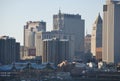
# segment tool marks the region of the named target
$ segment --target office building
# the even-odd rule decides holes
[[[40,21],[42,22],[38,21],[33,21],[35,22],[30,21],[29,22],[28,21],[24,27],[24,46],[27,47],[35,47],[35,34],[39,31],[46,31],[46,22]]]
[[[59,12],[59,13],[55,15],[53,15],[53,30],[61,31],[65,33],[72,34],[74,34],[75,38],[75,54],[81,54],[79,53],[84,52],[84,34],[85,22],[82,18],[81,20],[81,15],[77,14],[78,15],[71,14],[67,14],[61,13],[60,9]]]
[[[32,47],[34,48],[30,47],[32,48],[28,47],[30,48],[23,46],[21,46],[20,49],[20,59],[22,60],[31,59],[35,59],[36,53],[36,48]]]
[[[91,51],[91,36],[92,35],[88,34],[85,36],[84,45],[84,52],[87,53]]]
[[[16,41],[15,48],[16,54],[15,52],[16,56],[15,61],[18,62],[20,61],[20,44],[21,43],[17,42]]]
[[[24,54],[22,55],[24,56],[23,59],[30,59],[35,58],[36,54],[35,38],[36,33],[40,31],[45,32],[46,30],[46,22],[40,21],[29,21],[29,23],[28,21],[24,27],[24,49],[20,51],[23,51]]]
[[[74,57],[74,52],[75,52],[74,43],[75,42],[74,35],[71,34],[64,33],[60,31],[51,31],[51,32],[37,32],[35,38],[36,40],[35,41],[36,41],[36,56],[43,56],[43,50],[42,49],[43,49],[43,44],[42,44],[44,39],[52,39],[52,38],[57,38],[57,39],[66,39],[66,40],[69,40],[69,47],[68,48],[69,48],[69,59],[71,59],[72,61],[73,57]],[[70,47],[70,48],[69,48]]]
[[[56,66],[59,62],[60,63],[65,60],[68,60],[69,54],[69,41],[68,40],[60,39],[52,38],[54,39],[44,39],[43,42],[43,53],[42,62],[48,62],[52,63],[50,62],[55,63]]]
[[[103,53],[102,56],[102,60],[108,63],[119,63],[120,61],[120,35],[119,37],[120,33],[120,1],[118,0],[107,0],[105,5],[103,7],[103,42],[102,46],[103,50],[102,48]]]
[[[24,46],[20,46],[20,59],[23,60],[25,55],[24,50]]]
[[[21,52],[19,50],[20,46],[19,48],[20,44],[17,42],[16,41],[14,38],[6,36],[1,36],[0,39],[0,63],[3,64],[10,64],[14,62],[19,61],[20,56],[19,58],[20,55],[18,54]]]
[[[102,48],[102,19],[99,13],[93,25],[93,28],[92,28],[92,35],[91,35],[91,52],[93,54],[93,56],[95,56],[95,57],[97,56],[98,57],[98,56],[101,56],[102,55],[102,51],[100,52],[100,49],[98,50],[98,48]],[[97,57],[96,59],[98,59]],[[99,51],[99,52],[98,51]],[[97,55],[98,54],[98,55]],[[102,57],[101,57],[102,58]]]

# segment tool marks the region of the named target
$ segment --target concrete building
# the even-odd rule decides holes
[[[75,54],[81,54],[79,53],[84,52],[84,34],[85,22],[82,18],[81,20],[81,15],[77,14],[78,15],[70,14],[65,14],[61,13],[60,9],[59,12],[59,13],[55,15],[53,15],[53,30],[56,30],[61,31],[65,33],[72,34],[74,34],[75,38]]]
[[[34,48],[30,48],[23,46],[21,46],[20,49],[20,59],[22,60],[31,59],[35,59],[36,53],[36,48],[32,47]]]
[[[20,58],[22,61],[25,55],[24,50],[24,46],[20,46]]]
[[[107,0],[105,5],[103,7],[103,13],[104,11],[103,16],[103,45],[102,43],[103,49],[102,49],[103,51],[102,60],[108,63],[112,62],[113,63],[119,63],[120,61],[120,35],[119,37],[120,31],[120,1],[118,0]]]
[[[20,61],[20,43],[18,42],[16,42],[15,48],[16,54],[15,52],[16,56],[15,61],[18,62]]]
[[[98,47],[97,49],[96,47],[96,60],[101,61],[102,61],[102,47]]]
[[[20,51],[23,51],[24,55],[22,56],[26,56],[22,58],[26,59],[25,58],[27,59],[28,57],[28,59],[33,58],[36,56],[36,50],[35,41],[35,37],[36,33],[40,31],[45,32],[46,30],[46,22],[40,21],[32,21],[34,22],[30,21],[29,22],[28,21],[24,27],[24,49]]]
[[[36,41],[35,39],[36,43],[36,56],[43,56],[43,44],[42,44],[44,39],[50,39],[54,38],[63,39],[69,40],[69,48],[70,46],[69,51],[69,57],[71,60],[74,56],[75,49],[74,46],[75,38],[74,40],[74,35],[61,32],[62,31],[53,31],[49,32],[37,32],[35,37]]]
[[[91,53],[94,54],[92,55],[96,57],[96,56],[98,52],[97,53],[97,48],[101,48],[102,46],[102,19],[100,15],[99,13],[93,25],[91,39]],[[99,49],[99,51],[100,51],[100,50]],[[101,53],[102,55],[102,52]],[[100,53],[99,52],[99,54],[100,54]]]
[[[62,62],[62,61],[70,59],[68,58],[69,56],[69,41],[68,40],[60,39],[52,38],[54,39],[44,39],[43,42],[43,53],[42,62],[51,62],[56,64],[57,66],[57,64]]]
[[[3,64],[10,64],[16,61],[19,61],[20,56],[19,58],[20,54],[19,56],[20,50],[19,52],[20,44],[15,42],[17,41],[14,39],[14,38],[6,36],[2,36],[1,38],[0,36],[0,63]]]
[[[84,45],[84,52],[87,53],[91,51],[91,36],[92,35],[88,34],[85,36]]]
[[[33,21],[35,22],[30,21],[29,22],[28,21],[24,27],[24,46],[27,47],[35,47],[35,34],[39,31],[46,31],[46,22],[40,21],[42,22],[38,21]]]

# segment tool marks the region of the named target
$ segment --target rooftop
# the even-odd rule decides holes
[[[94,23],[97,24],[101,24],[102,23],[102,19],[100,15],[100,13],[99,13]]]
[[[15,39],[13,37],[5,36],[0,36],[0,39]]]

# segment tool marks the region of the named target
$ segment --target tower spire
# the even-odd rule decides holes
[[[59,6],[59,14],[61,14],[61,10]]]
[[[102,19],[100,15],[100,12],[99,12],[97,17],[94,23],[96,24],[101,23],[102,23]]]

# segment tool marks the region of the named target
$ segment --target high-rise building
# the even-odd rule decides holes
[[[85,36],[84,45],[84,52],[87,53],[91,51],[91,36],[92,35],[88,34]]]
[[[74,51],[74,42],[75,42],[74,35],[71,34],[64,33],[60,31],[51,31],[51,32],[37,32],[35,38],[36,40],[35,41],[36,41],[36,56],[43,56],[43,50],[42,49],[43,49],[43,44],[42,43],[43,43],[43,40],[45,40],[45,39],[52,39],[52,38],[57,38],[57,39],[66,39],[66,40],[69,40],[69,47],[68,48],[69,48],[69,51],[71,51],[69,52],[69,59],[71,59],[72,60],[73,57],[74,57],[74,53],[75,51]],[[69,48],[70,47],[70,48]]]
[[[100,50],[98,50],[98,48],[102,48],[102,19],[100,15],[101,14],[99,14],[96,19],[93,25],[91,39],[91,54],[92,52],[93,56],[96,56],[94,57],[98,56],[98,54],[100,54],[102,55],[102,51],[101,53]],[[98,51],[99,51],[99,53],[97,52]],[[101,55],[99,55],[99,56],[100,56]],[[102,57],[101,56],[101,58],[102,58]],[[96,57],[96,59],[97,59],[97,58]]]
[[[24,50],[24,46],[20,46],[20,59],[23,60],[25,56]]]
[[[20,44],[17,42],[16,41],[14,38],[6,36],[2,36],[1,38],[0,36],[0,63],[3,64],[9,64],[13,62],[18,61],[20,57],[19,58],[20,54],[19,56],[20,50],[19,52]]]
[[[24,58],[28,59],[26,58],[30,59],[35,57],[36,55],[36,48],[35,44],[36,46],[35,41],[35,37],[36,33],[40,31],[45,32],[46,30],[46,22],[40,21],[33,21],[35,22],[29,21],[29,23],[28,21],[24,27],[24,49],[20,51],[25,51],[23,53],[25,54],[22,56],[26,56],[22,58],[26,59]]]
[[[103,49],[102,60],[108,63],[113,62],[111,63],[116,63],[120,62],[120,35],[119,37],[120,31],[120,1],[118,0],[107,0],[105,5],[103,7],[103,43],[102,45]]]
[[[24,46],[27,47],[35,47],[35,34],[39,31],[46,31],[46,22],[40,21],[42,22],[38,21],[33,21],[35,22],[30,21],[29,22],[28,21],[24,27]]]
[[[16,56],[15,61],[18,62],[20,61],[20,43],[18,42],[16,42],[15,48],[16,54],[15,52]]]
[[[43,53],[42,62],[51,62],[56,64],[56,66],[59,62],[60,63],[65,60],[68,60],[69,54],[69,41],[68,40],[60,39],[52,38],[54,39],[44,39],[43,42]]]
[[[59,13],[53,16],[53,30],[56,30],[64,32],[70,34],[74,34],[75,38],[75,52],[76,54],[80,54],[80,52],[84,52],[84,32],[85,24],[83,19],[81,19],[81,17],[78,13],[77,15],[71,14],[65,14],[61,13],[60,9],[59,12]]]

